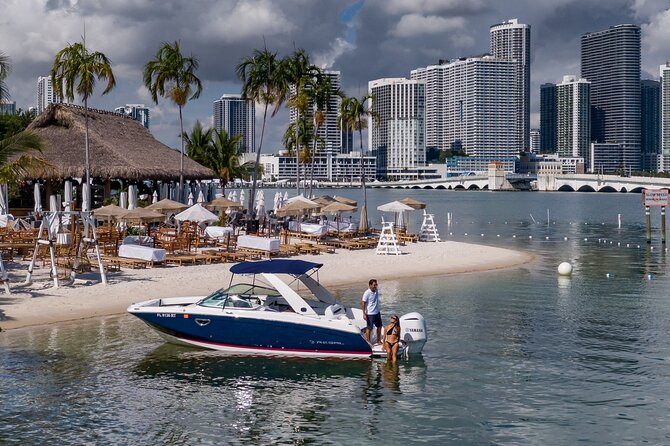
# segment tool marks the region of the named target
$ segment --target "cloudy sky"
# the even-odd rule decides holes
[[[153,105],[141,80],[143,66],[155,53],[161,42],[180,40],[184,50],[200,60],[199,76],[205,85],[200,98],[187,104],[185,111],[185,128],[190,128],[196,119],[211,126],[212,102],[225,93],[240,93],[240,84],[234,73],[234,65],[266,41],[269,48],[285,56],[297,48],[305,48],[317,64],[342,71],[343,90],[350,95],[361,95],[367,90],[367,81],[382,77],[409,77],[410,69],[435,63],[438,59],[480,54],[488,50],[489,26],[512,17],[532,26],[532,126],[539,123],[539,85],[545,82],[558,82],[564,74],[579,74],[579,38],[582,33],[600,30],[619,23],[635,23],[642,27],[642,78],[657,78],[659,65],[670,59],[670,0],[660,0],[279,0],[0,0],[0,49],[12,58],[13,70],[8,80],[11,97],[23,109],[36,105],[36,77],[48,74],[55,55],[61,48],[80,39],[85,25],[88,49],[104,52],[112,61],[118,87],[109,94],[101,97],[102,87],[98,87],[90,103],[92,107],[109,109],[128,103],[144,103],[151,106],[151,131],[160,141],[178,148],[179,121],[177,108],[164,99]],[[289,115],[285,111],[270,121],[264,152],[278,150]]]

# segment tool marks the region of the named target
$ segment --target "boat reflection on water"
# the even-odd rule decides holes
[[[410,359],[399,360],[397,364],[393,365],[384,360],[358,359],[325,359],[290,357],[254,356],[243,355],[233,356],[212,351],[195,350],[187,347],[170,344],[164,344],[149,353],[133,368],[137,376],[144,379],[174,380],[181,385],[185,383],[208,384],[213,386],[228,385],[232,382],[288,381],[301,382],[329,381],[343,379],[364,382],[364,386],[372,388],[385,388],[396,391],[421,391],[425,388],[426,366],[422,357],[418,355]]]

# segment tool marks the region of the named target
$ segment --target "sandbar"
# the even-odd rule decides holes
[[[70,285],[54,289],[48,278],[47,268],[36,269],[33,285],[23,288],[12,285],[12,295],[0,294],[0,329],[8,330],[31,326],[72,321],[95,317],[122,314],[130,304],[150,299],[174,296],[206,295],[219,288],[227,286],[231,275],[230,271],[231,263],[175,267],[171,266],[145,269],[125,269],[108,275],[108,285],[101,284],[99,274],[89,274],[91,285]],[[319,281],[329,287],[360,283],[363,290],[371,277],[383,280],[486,271],[517,267],[532,261],[534,257],[531,253],[489,246],[448,241],[433,243],[413,243],[401,247],[404,255],[396,256],[376,255],[374,249],[347,251],[340,249],[334,254],[305,255],[292,257],[325,264],[319,271]],[[27,264],[14,264],[11,272],[14,283],[25,279]]]

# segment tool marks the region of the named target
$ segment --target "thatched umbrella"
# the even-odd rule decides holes
[[[205,206],[208,208],[215,209],[238,208],[244,207],[240,203],[233,201],[223,196],[213,200]]]
[[[324,206],[337,201],[336,199],[328,195],[324,195],[316,198],[311,201],[313,201]]]
[[[316,210],[320,208],[320,205],[313,203],[311,204],[305,201],[301,200],[296,200],[277,210],[277,216],[285,216],[292,215],[299,216],[310,210]]]
[[[188,207],[187,205],[166,198],[161,200],[146,207],[145,209],[149,209],[160,212],[166,214],[172,212],[180,212]]]
[[[136,208],[126,212],[119,218],[120,220],[132,223],[147,223],[165,220],[165,215],[157,211],[152,209],[142,208]]]
[[[400,202],[409,206],[413,208],[414,209],[425,209],[426,207],[426,203],[421,202],[417,200],[408,197],[403,199],[399,200]]]
[[[357,206],[357,201],[345,197],[339,196],[334,197],[334,198],[336,201],[351,205],[352,206]]]
[[[111,204],[94,210],[92,212],[95,217],[100,220],[114,220],[118,219],[129,211],[114,204]]]
[[[323,213],[336,214],[336,228],[339,235],[339,225],[340,217],[341,213],[346,212],[356,212],[357,208],[353,206],[343,203],[335,201],[322,208],[321,211]]]

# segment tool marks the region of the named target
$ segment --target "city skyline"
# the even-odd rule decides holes
[[[34,106],[34,86],[38,76],[48,73],[55,53],[69,43],[80,40],[85,17],[88,46],[109,55],[119,84],[112,93],[102,98],[97,89],[89,102],[92,107],[112,110],[121,103],[146,103],[152,112],[152,133],[171,147],[178,147],[178,115],[175,107],[166,100],[153,105],[141,81],[141,70],[161,42],[181,39],[185,51],[199,57],[201,67],[198,73],[206,86],[201,98],[188,104],[184,110],[185,128],[190,128],[196,120],[208,123],[212,116],[211,102],[225,93],[240,93],[240,84],[234,75],[234,66],[255,48],[262,47],[264,36],[270,49],[287,56],[295,47],[305,47],[316,63],[342,72],[343,89],[350,95],[363,96],[368,81],[379,78],[407,76],[413,68],[434,64],[439,59],[473,55],[488,47],[490,26],[516,17],[533,28],[531,74],[531,127],[539,127],[539,85],[558,81],[564,73],[579,73],[579,41],[582,34],[624,23],[639,24],[642,30],[642,78],[658,79],[658,66],[670,58],[670,51],[664,43],[670,38],[670,10],[664,1],[571,2],[563,1],[538,3],[519,0],[501,4],[491,1],[427,0],[410,4],[399,1],[330,2],[316,5],[287,1],[213,2],[208,6],[205,1],[197,7],[179,2],[136,1],[131,4],[59,0],[9,1],[5,9],[10,20],[0,30],[1,49],[11,57],[14,69],[7,81],[12,98],[23,109]],[[281,136],[288,122],[288,112],[285,108],[277,117],[269,120],[265,153],[280,149]],[[202,24],[196,28],[191,22],[199,20]]]

